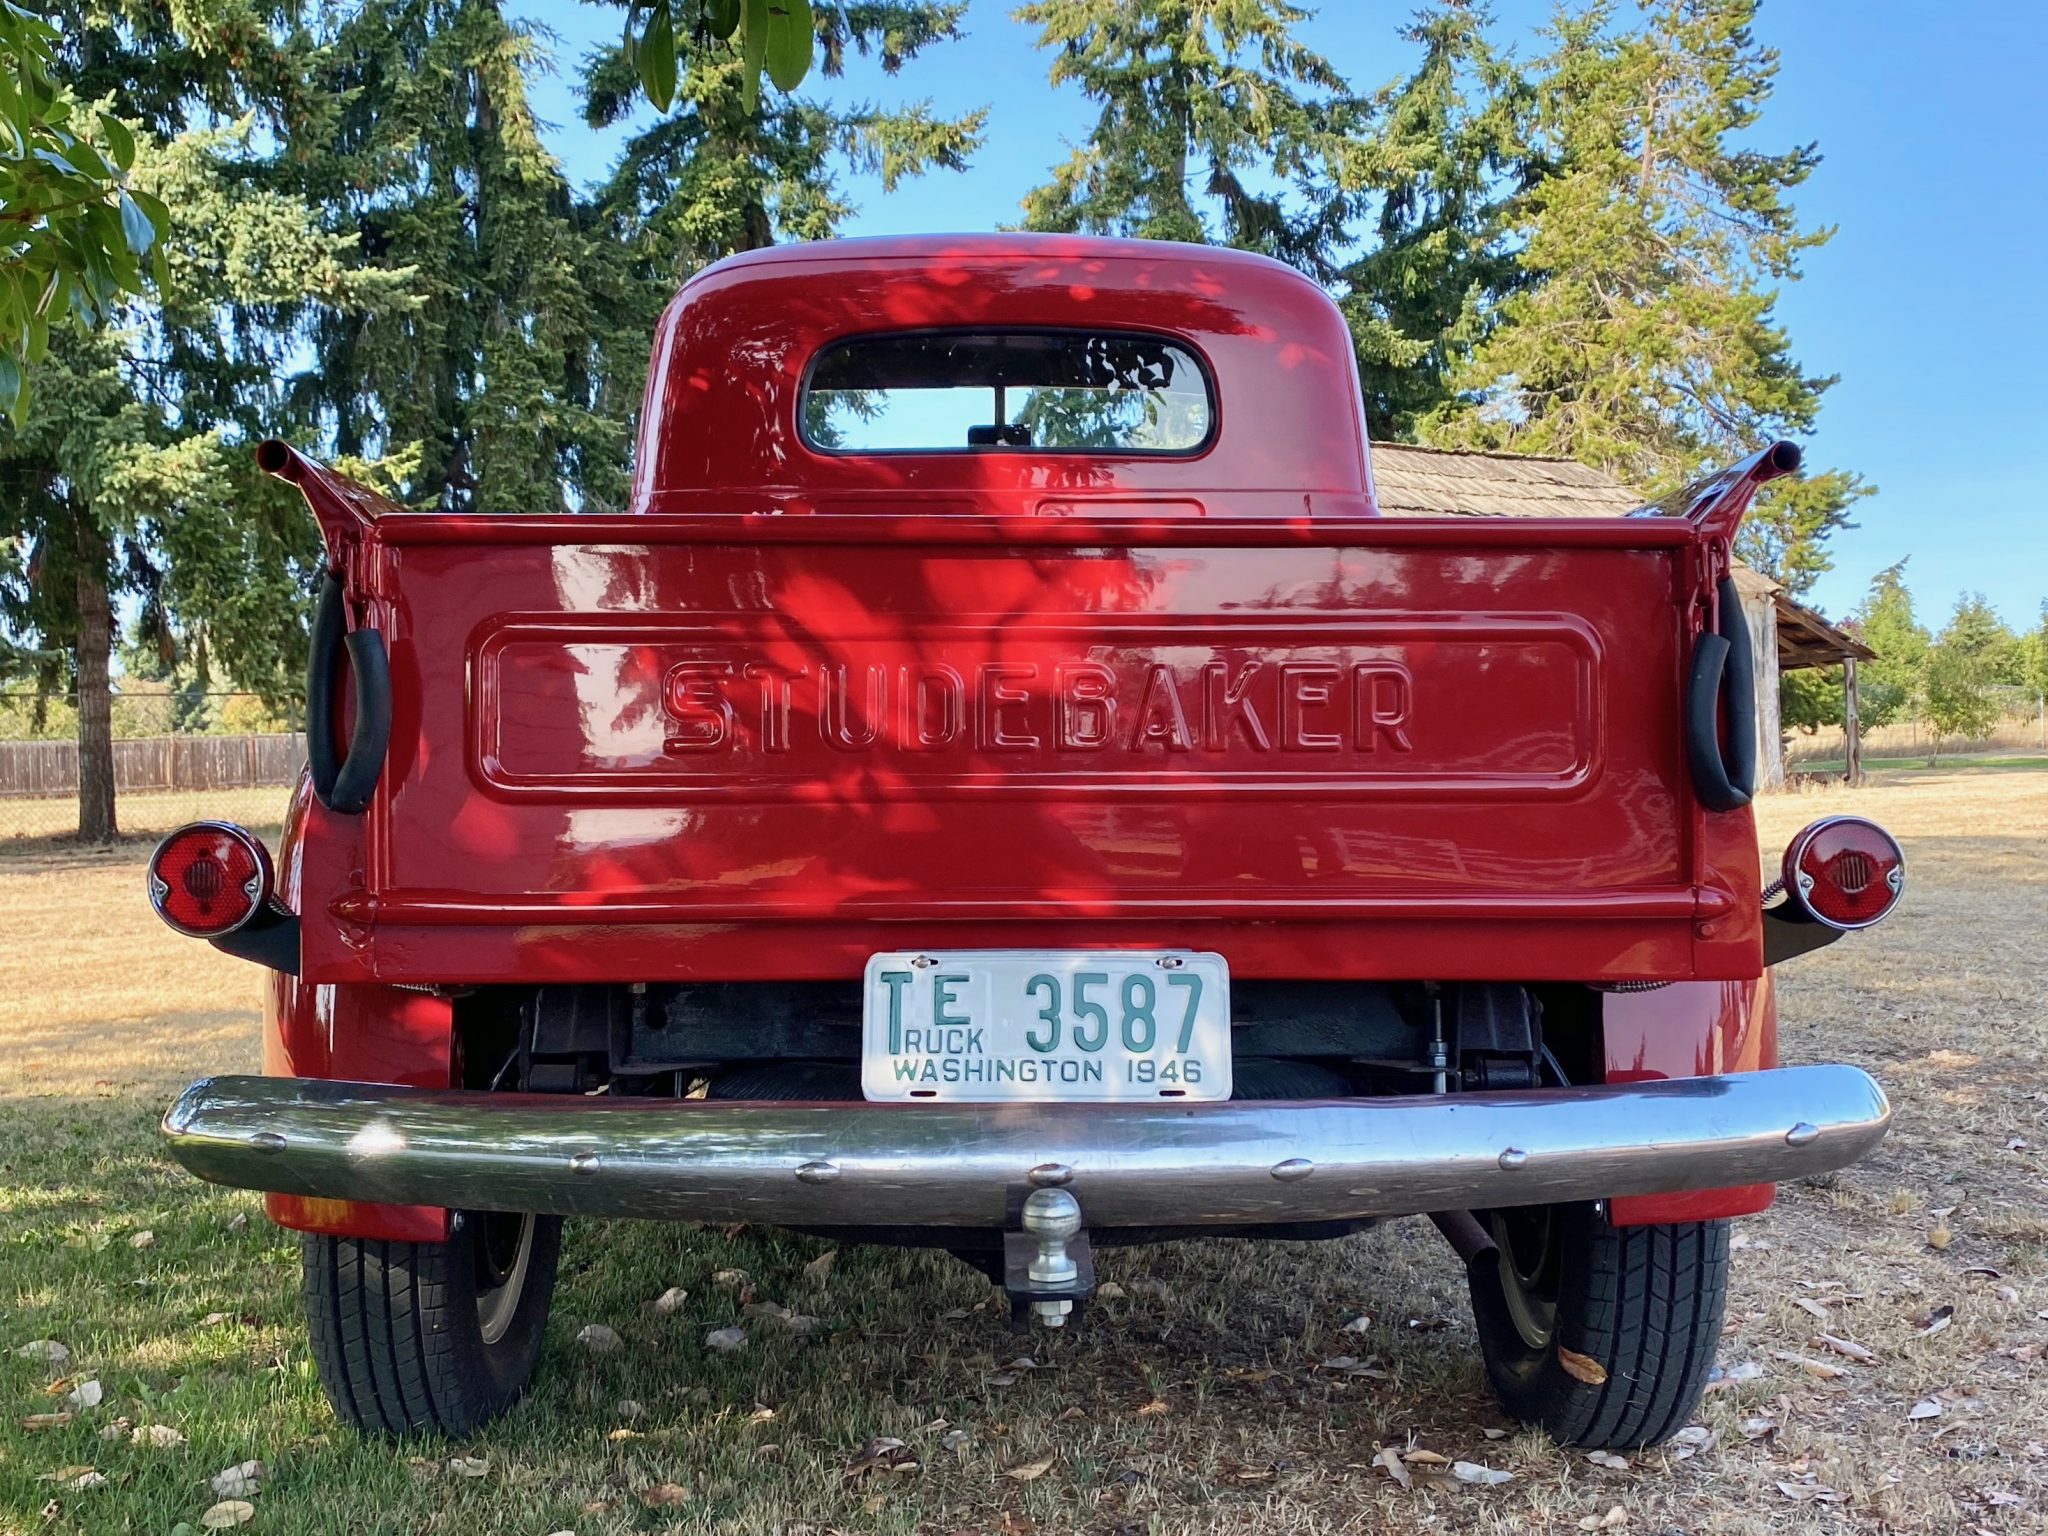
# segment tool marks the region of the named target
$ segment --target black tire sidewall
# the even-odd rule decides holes
[[[479,1383],[484,1418],[499,1413],[522,1397],[531,1383],[538,1361],[558,1270],[561,1218],[537,1216],[521,1296],[505,1333],[494,1343],[485,1342],[477,1304],[479,1294],[474,1244],[464,1232],[447,1244],[452,1270],[460,1270],[466,1305],[455,1311],[451,1320],[460,1377]]]
[[[508,1409],[524,1395],[533,1378],[551,1305],[559,1258],[561,1218],[536,1217],[521,1293],[502,1337],[486,1344],[477,1304],[479,1291],[474,1216],[444,1243],[415,1243],[306,1234],[301,1248],[311,1348],[325,1393],[342,1421],[369,1432],[465,1435]]]
[[[1644,1309],[1661,1312],[1650,1324],[1674,1351],[1678,1337],[1707,1339],[1706,1348],[1689,1347],[1687,1360],[1663,1359],[1658,1373],[1681,1371],[1685,1379],[1642,1399],[1635,1355],[1622,1358],[1614,1328],[1591,1325],[1597,1299],[1612,1310],[1645,1272],[1629,1260],[1629,1245],[1661,1240],[1650,1229],[1614,1229],[1592,1203],[1554,1207],[1560,1264],[1556,1319],[1551,1342],[1540,1350],[1530,1347],[1514,1323],[1505,1294],[1498,1252],[1483,1252],[1468,1265],[1468,1279],[1487,1377],[1502,1403],[1514,1417],[1542,1427],[1562,1443],[1590,1448],[1636,1448],[1663,1440],[1683,1426],[1704,1388],[1725,1307],[1727,1222],[1685,1222],[1662,1230],[1661,1239],[1696,1250],[1703,1260],[1685,1284],[1673,1286],[1670,1295],[1645,1294],[1635,1299]],[[1605,1383],[1587,1383],[1568,1373],[1559,1361],[1559,1347],[1596,1361],[1609,1375]]]

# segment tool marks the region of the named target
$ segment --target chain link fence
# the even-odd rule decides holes
[[[250,694],[163,690],[125,692],[112,700],[113,756],[117,824],[123,836],[154,837],[192,820],[225,819],[272,827],[281,820],[289,789],[305,759],[304,737]],[[0,692],[0,853],[31,851],[75,834],[78,822],[79,745],[74,703],[58,696]]]

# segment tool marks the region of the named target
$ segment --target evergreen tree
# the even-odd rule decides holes
[[[1819,668],[1802,668],[1784,672],[1780,679],[1780,724],[1786,730],[1800,730],[1812,734],[1825,727],[1842,725],[1846,716],[1842,667],[1832,666]]]
[[[2023,656],[2021,642],[1980,592],[1962,594],[1940,638],[1940,643],[1953,648],[1958,655],[1967,658],[1978,680],[1986,685],[2017,686],[2023,682]]]
[[[1876,655],[1859,666],[1859,717],[1864,727],[1874,729],[1904,717],[1922,690],[1930,639],[1928,631],[1916,620],[1912,598],[1904,579],[1905,560],[1878,572],[1852,623],[1857,635]]]
[[[1423,49],[1414,73],[1380,91],[1371,102],[1370,131],[1356,135],[1348,149],[1346,182],[1375,205],[1370,248],[1343,269],[1340,302],[1357,340],[1368,425],[1373,438],[1413,440],[1419,422],[1449,404],[1448,378],[1479,343],[1517,280],[1517,266],[1504,238],[1514,196],[1534,174],[1523,147],[1528,89],[1513,64],[1494,49],[1485,35],[1492,15],[1482,0],[1436,0],[1405,29],[1403,39]]]
[[[593,360],[603,285],[593,281],[593,245],[560,167],[542,142],[526,90],[536,43],[494,0],[369,0],[344,13],[317,56],[316,83],[336,109],[293,137],[296,191],[323,211],[335,236],[355,239],[358,264],[368,273],[411,274],[418,304],[378,315],[330,308],[316,319],[314,346],[323,366],[301,377],[290,399],[291,429],[347,459],[383,461],[393,491],[406,503],[452,510],[553,511],[575,504],[574,486],[624,460],[627,445],[617,420],[599,407]]]
[[[601,382],[592,405],[622,432],[638,409],[654,322],[680,283],[699,268],[733,253],[785,242],[831,239],[854,210],[838,181],[848,170],[878,175],[885,190],[932,170],[962,170],[979,143],[986,112],[942,118],[926,102],[837,104],[759,88],[758,70],[741,47],[705,36],[687,53],[674,113],[633,134],[587,212],[595,249],[587,269],[606,295],[595,345],[595,375]],[[898,0],[884,4],[813,4],[818,72],[827,80],[842,79],[848,52],[877,56],[891,77],[928,49],[958,37],[965,0]],[[600,129],[622,122],[634,107],[637,80],[624,49],[611,49],[586,61],[586,120]],[[627,494],[623,449],[606,472],[588,465],[582,482],[588,502],[617,506]]]
[[[1026,228],[1229,245],[1277,257],[1321,279],[1332,276],[1352,207],[1341,187],[1346,131],[1356,120],[1348,86],[1332,66],[1293,35],[1309,12],[1284,0],[1034,0],[1015,11],[1016,19],[1040,28],[1039,47],[1053,50],[1052,83],[1075,82],[1101,109],[1088,139],[1024,203]]]
[[[1775,154],[1755,147],[1757,125],[1777,70],[1777,56],[1750,31],[1758,0],[1641,0],[1639,25],[1618,26],[1615,0],[1593,0],[1553,19],[1551,51],[1534,66],[1531,144],[1544,172],[1519,205],[1513,231],[1526,284],[1499,302],[1489,330],[1451,382],[1460,397],[1426,426],[1428,440],[1564,455],[1605,469],[1650,493],[1664,490],[1781,437],[1809,435],[1830,379],[1803,371],[1774,315],[1775,284],[1797,279],[1799,257],[1833,232],[1802,228],[1789,198],[1819,161],[1811,144]],[[1751,515],[1739,550],[1750,563],[1798,594],[1828,567],[1823,544],[1866,488],[1857,476],[1830,470],[1769,488]]]

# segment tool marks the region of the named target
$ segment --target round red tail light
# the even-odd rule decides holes
[[[1904,858],[1898,842],[1876,824],[1858,817],[1826,818],[1807,827],[1795,837],[1784,855],[1783,876],[1787,896],[1815,920],[1837,929],[1847,930],[1867,927],[1887,916],[1903,892]]]
[[[152,906],[162,920],[179,933],[213,939],[241,928],[265,908],[271,896],[273,875],[268,853],[261,841],[244,829],[227,823],[204,822],[187,825],[170,834],[158,847],[149,862],[147,885]]]

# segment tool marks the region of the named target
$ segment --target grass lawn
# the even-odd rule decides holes
[[[1865,758],[1862,763],[1866,773],[1881,782],[1885,776],[1897,773],[1937,772],[1950,773],[1985,771],[2036,773],[2048,770],[2048,756],[2004,755],[1950,755],[1937,759],[1925,757],[1897,758]],[[1788,773],[1838,775],[1846,771],[1845,760],[1831,759],[1787,763]]]
[[[1791,964],[1782,975],[1785,1057],[1858,1061],[1880,1074],[1898,1109],[1893,1136],[1874,1158],[1742,1224],[1723,1368],[1699,1419],[1709,1443],[1601,1465],[1506,1423],[1484,1387],[1456,1260],[1420,1219],[1329,1245],[1215,1243],[1102,1254],[1103,1277],[1124,1289],[1073,1336],[1011,1336],[1000,1299],[982,1279],[938,1256],[848,1249],[820,1272],[824,1243],[771,1233],[572,1223],[540,1381],[526,1405],[463,1444],[367,1441],[336,1426],[315,1384],[297,1308],[297,1240],[266,1225],[254,1197],[196,1184],[155,1152],[153,1123],[175,1088],[198,1073],[256,1069],[255,972],[160,927],[140,900],[141,846],[99,855],[46,846],[0,857],[0,1532],[168,1532],[199,1527],[223,1468],[260,1459],[250,1532],[1092,1532],[1272,1531],[1968,1532],[2037,1529],[2048,1515],[2048,1138],[2041,1067],[2048,1025],[2048,774],[1904,774],[1877,788],[1780,796],[1760,816],[1771,849],[1812,816],[1849,808],[1884,819],[1905,841],[1912,872],[1903,911],[1884,929]],[[1373,1462],[1382,1445],[1512,1472],[1496,1487],[1465,1487],[1423,1456],[1404,1490]],[[745,1307],[774,1300],[821,1320],[808,1338]],[[577,1341],[586,1323],[614,1328],[623,1347],[596,1354]],[[707,1349],[706,1332],[739,1323],[749,1338],[737,1354]],[[689,1292],[682,1309],[658,1316],[651,1302],[671,1285]],[[45,1339],[65,1346],[61,1363],[17,1352]],[[861,1457],[877,1436],[904,1448]]]

